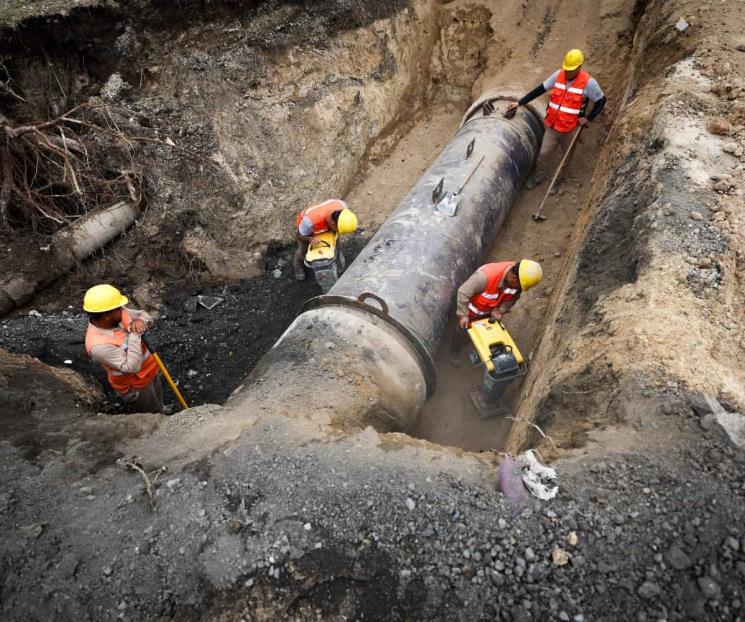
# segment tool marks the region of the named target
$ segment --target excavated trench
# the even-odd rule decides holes
[[[49,118],[81,101],[105,103],[111,128],[144,141],[131,154],[145,174],[146,201],[134,227],[0,322],[0,434],[3,614],[8,620],[233,619],[645,619],[730,618],[742,609],[742,453],[714,429],[721,411],[700,418],[690,394],[706,390],[734,418],[745,406],[742,362],[745,248],[742,202],[745,138],[745,58],[733,41],[706,40],[704,33],[725,32],[719,16],[689,0],[643,1],[482,0],[272,1],[124,0],[117,2],[51,0],[33,20],[2,9],[3,112],[16,124]],[[544,282],[524,296],[505,323],[531,363],[529,375],[509,395],[513,418],[480,420],[468,400],[481,370],[450,365],[446,352],[453,319],[425,318],[422,331],[432,349],[438,384],[405,434],[390,433],[396,409],[415,414],[428,389],[414,347],[378,315],[360,307],[324,306],[297,313],[320,289],[291,279],[292,225],[296,212],[311,201],[343,195],[358,213],[365,231],[345,243],[350,255],[381,265],[363,246],[389,223],[410,232],[410,192],[456,136],[466,107],[484,93],[521,94],[545,78],[571,46],[581,47],[610,102],[603,116],[585,133],[562,190],[547,203],[545,223],[531,220],[543,192],[521,191],[493,239],[474,241],[483,261],[532,257],[544,265]],[[77,311],[84,289],[102,280],[118,283],[138,305],[160,313],[152,338],[192,402],[215,402],[173,417],[97,415],[102,401],[82,352],[85,318]],[[560,494],[531,513],[501,478],[500,452],[514,454],[529,446],[558,461]],[[12,230],[1,233],[3,287],[7,274],[40,275],[48,268],[52,224],[25,230],[12,210]],[[448,271],[466,272],[462,259],[430,267],[406,260],[418,284]],[[721,2],[725,15],[742,33],[742,3]],[[473,188],[480,201],[505,179],[479,178]],[[104,168],[115,174],[125,150],[113,151]],[[88,153],[107,153],[112,144],[91,139]],[[211,311],[200,305],[199,294],[222,299]],[[4,352],[33,354],[49,365]],[[491,165],[505,155],[492,149]]]
[[[74,48],[93,37],[89,23],[75,15],[65,21],[64,36],[48,32],[49,25],[5,43],[38,51],[36,37],[54,40],[47,79],[66,70],[67,87],[80,99],[94,94],[118,72],[128,87],[109,96],[109,105],[123,104],[139,110],[138,127],[157,126],[161,136],[173,132],[212,155],[229,181],[216,197],[213,173],[187,162],[191,176],[174,171],[185,163],[171,154],[144,153],[155,164],[144,225],[37,297],[26,310],[40,308],[45,316],[5,320],[3,345],[54,365],[71,359],[73,368],[101,377],[83,356],[80,339],[85,323],[73,313],[85,286],[102,278],[131,291],[142,306],[159,305],[162,314],[155,340],[192,403],[223,402],[290,323],[304,301],[318,293],[315,284],[292,282],[289,266],[293,247],[287,244],[292,208],[269,212],[262,205],[279,200],[298,209],[310,199],[342,194],[360,215],[364,232],[346,246],[351,260],[455,135],[469,101],[488,90],[517,95],[551,73],[578,18],[554,14],[563,8],[547,3],[540,30],[536,33],[537,12],[514,8],[496,13],[490,2],[441,6],[420,1],[403,10],[393,3],[362,11],[347,23],[338,21],[339,9],[311,11],[280,2],[262,5],[243,14],[214,8],[203,25],[191,11],[182,15],[176,27],[162,14],[145,28],[141,17],[123,28],[106,9],[95,9],[92,20],[109,24],[112,31],[94,36],[117,39],[113,50],[92,60],[89,47]],[[610,105],[603,120],[584,136],[564,188],[548,204],[549,221],[538,224],[529,219],[542,195],[541,189],[521,194],[482,260],[533,258],[542,263],[546,277],[542,286],[525,297],[505,324],[529,360],[543,333],[551,294],[571,256],[570,237],[593,182],[596,163],[617,106]],[[444,354],[454,326],[450,321],[436,358],[438,387],[408,432],[418,438],[475,451],[503,448],[512,419],[478,419],[468,396],[480,380],[481,368],[453,366]],[[588,68],[597,75],[612,103],[618,101],[628,83],[625,68],[641,6],[628,4],[620,12],[592,11],[584,23],[614,34],[615,47],[569,38],[589,50]],[[18,79],[25,92],[43,93],[40,60],[35,57]],[[222,91],[211,110],[212,128],[198,121],[202,99]],[[302,28],[323,29],[325,48],[306,47]],[[318,154],[307,155],[311,142],[293,133],[297,124],[309,124]],[[261,60],[250,74],[239,79],[231,62]],[[197,295],[218,296],[223,302],[211,312],[197,305]],[[514,410],[527,395],[516,382],[507,399]],[[231,38],[240,27],[250,32],[239,55]],[[171,110],[164,94],[173,87],[182,110]],[[204,286],[184,287],[195,267]],[[224,276],[250,277],[230,286],[218,284]],[[246,150],[239,137],[257,140],[259,148]],[[60,317],[60,297],[73,308]],[[204,71],[221,75],[229,86],[221,85]],[[226,33],[229,42],[215,45],[218,32]],[[249,120],[251,115],[262,116],[263,128]],[[313,173],[326,176],[320,184],[313,184]],[[125,62],[137,55],[138,70]]]

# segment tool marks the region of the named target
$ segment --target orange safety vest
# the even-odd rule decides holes
[[[470,320],[487,317],[493,309],[498,308],[502,303],[518,299],[520,293],[517,289],[506,287],[500,290],[500,284],[507,271],[514,266],[516,262],[499,262],[484,264],[477,270],[487,276],[487,284],[483,291],[471,297],[468,307]]]
[[[332,199],[316,205],[308,207],[301,211],[297,216],[296,225],[299,228],[302,221],[306,215],[311,220],[313,227],[313,233],[317,234],[325,232],[329,230],[328,219],[333,212],[347,209],[347,204],[343,201],[336,199]]]
[[[550,99],[546,113],[545,122],[546,126],[562,133],[572,132],[577,126],[579,117],[584,103],[584,92],[591,77],[588,72],[581,70],[570,86],[567,83],[565,71],[561,70],[552,89]]]
[[[154,358],[143,343],[142,351],[146,356],[139,371],[126,373],[102,363],[102,367],[106,370],[109,383],[119,394],[125,394],[134,389],[141,389],[147,387],[158,373],[159,368]],[[120,326],[111,331],[99,328],[89,323],[86,335],[85,344],[86,351],[89,356],[93,347],[106,344],[115,346],[126,351],[128,344],[130,317],[126,310],[123,310]]]

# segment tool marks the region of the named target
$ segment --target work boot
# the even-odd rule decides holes
[[[546,175],[538,172],[535,172],[528,180],[525,185],[526,190],[532,190],[545,181]]]
[[[459,367],[463,366],[462,351],[462,347],[459,345],[451,344],[448,350],[448,361],[451,365],[455,367]]]
[[[552,196],[557,194],[558,192],[561,188],[564,182],[564,179],[565,178],[561,177],[556,180],[549,194]]]
[[[295,280],[300,281],[305,281],[306,279],[306,272],[304,267],[297,267],[297,265],[294,269]]]

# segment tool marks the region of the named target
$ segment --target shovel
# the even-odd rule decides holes
[[[152,350],[142,334],[141,340],[150,352],[163,375],[165,379],[178,401],[183,410],[188,409],[188,405],[172,378],[165,365],[157,353]]]
[[[461,199],[461,193],[464,188],[483,160],[485,156],[482,155],[465,177],[456,192],[447,191],[437,205],[436,208],[439,212],[451,217],[455,215]]]
[[[569,147],[563,157],[553,177],[546,193],[537,211],[531,215],[533,220],[537,222],[546,220],[546,216],[542,214],[542,210],[568,158],[572,152],[584,126],[580,126],[573,137]]]

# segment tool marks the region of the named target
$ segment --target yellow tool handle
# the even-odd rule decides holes
[[[188,409],[188,405],[173,380],[161,359],[157,353],[151,351],[151,354],[154,358],[160,370],[164,376],[167,382],[182,408],[183,410]]]

